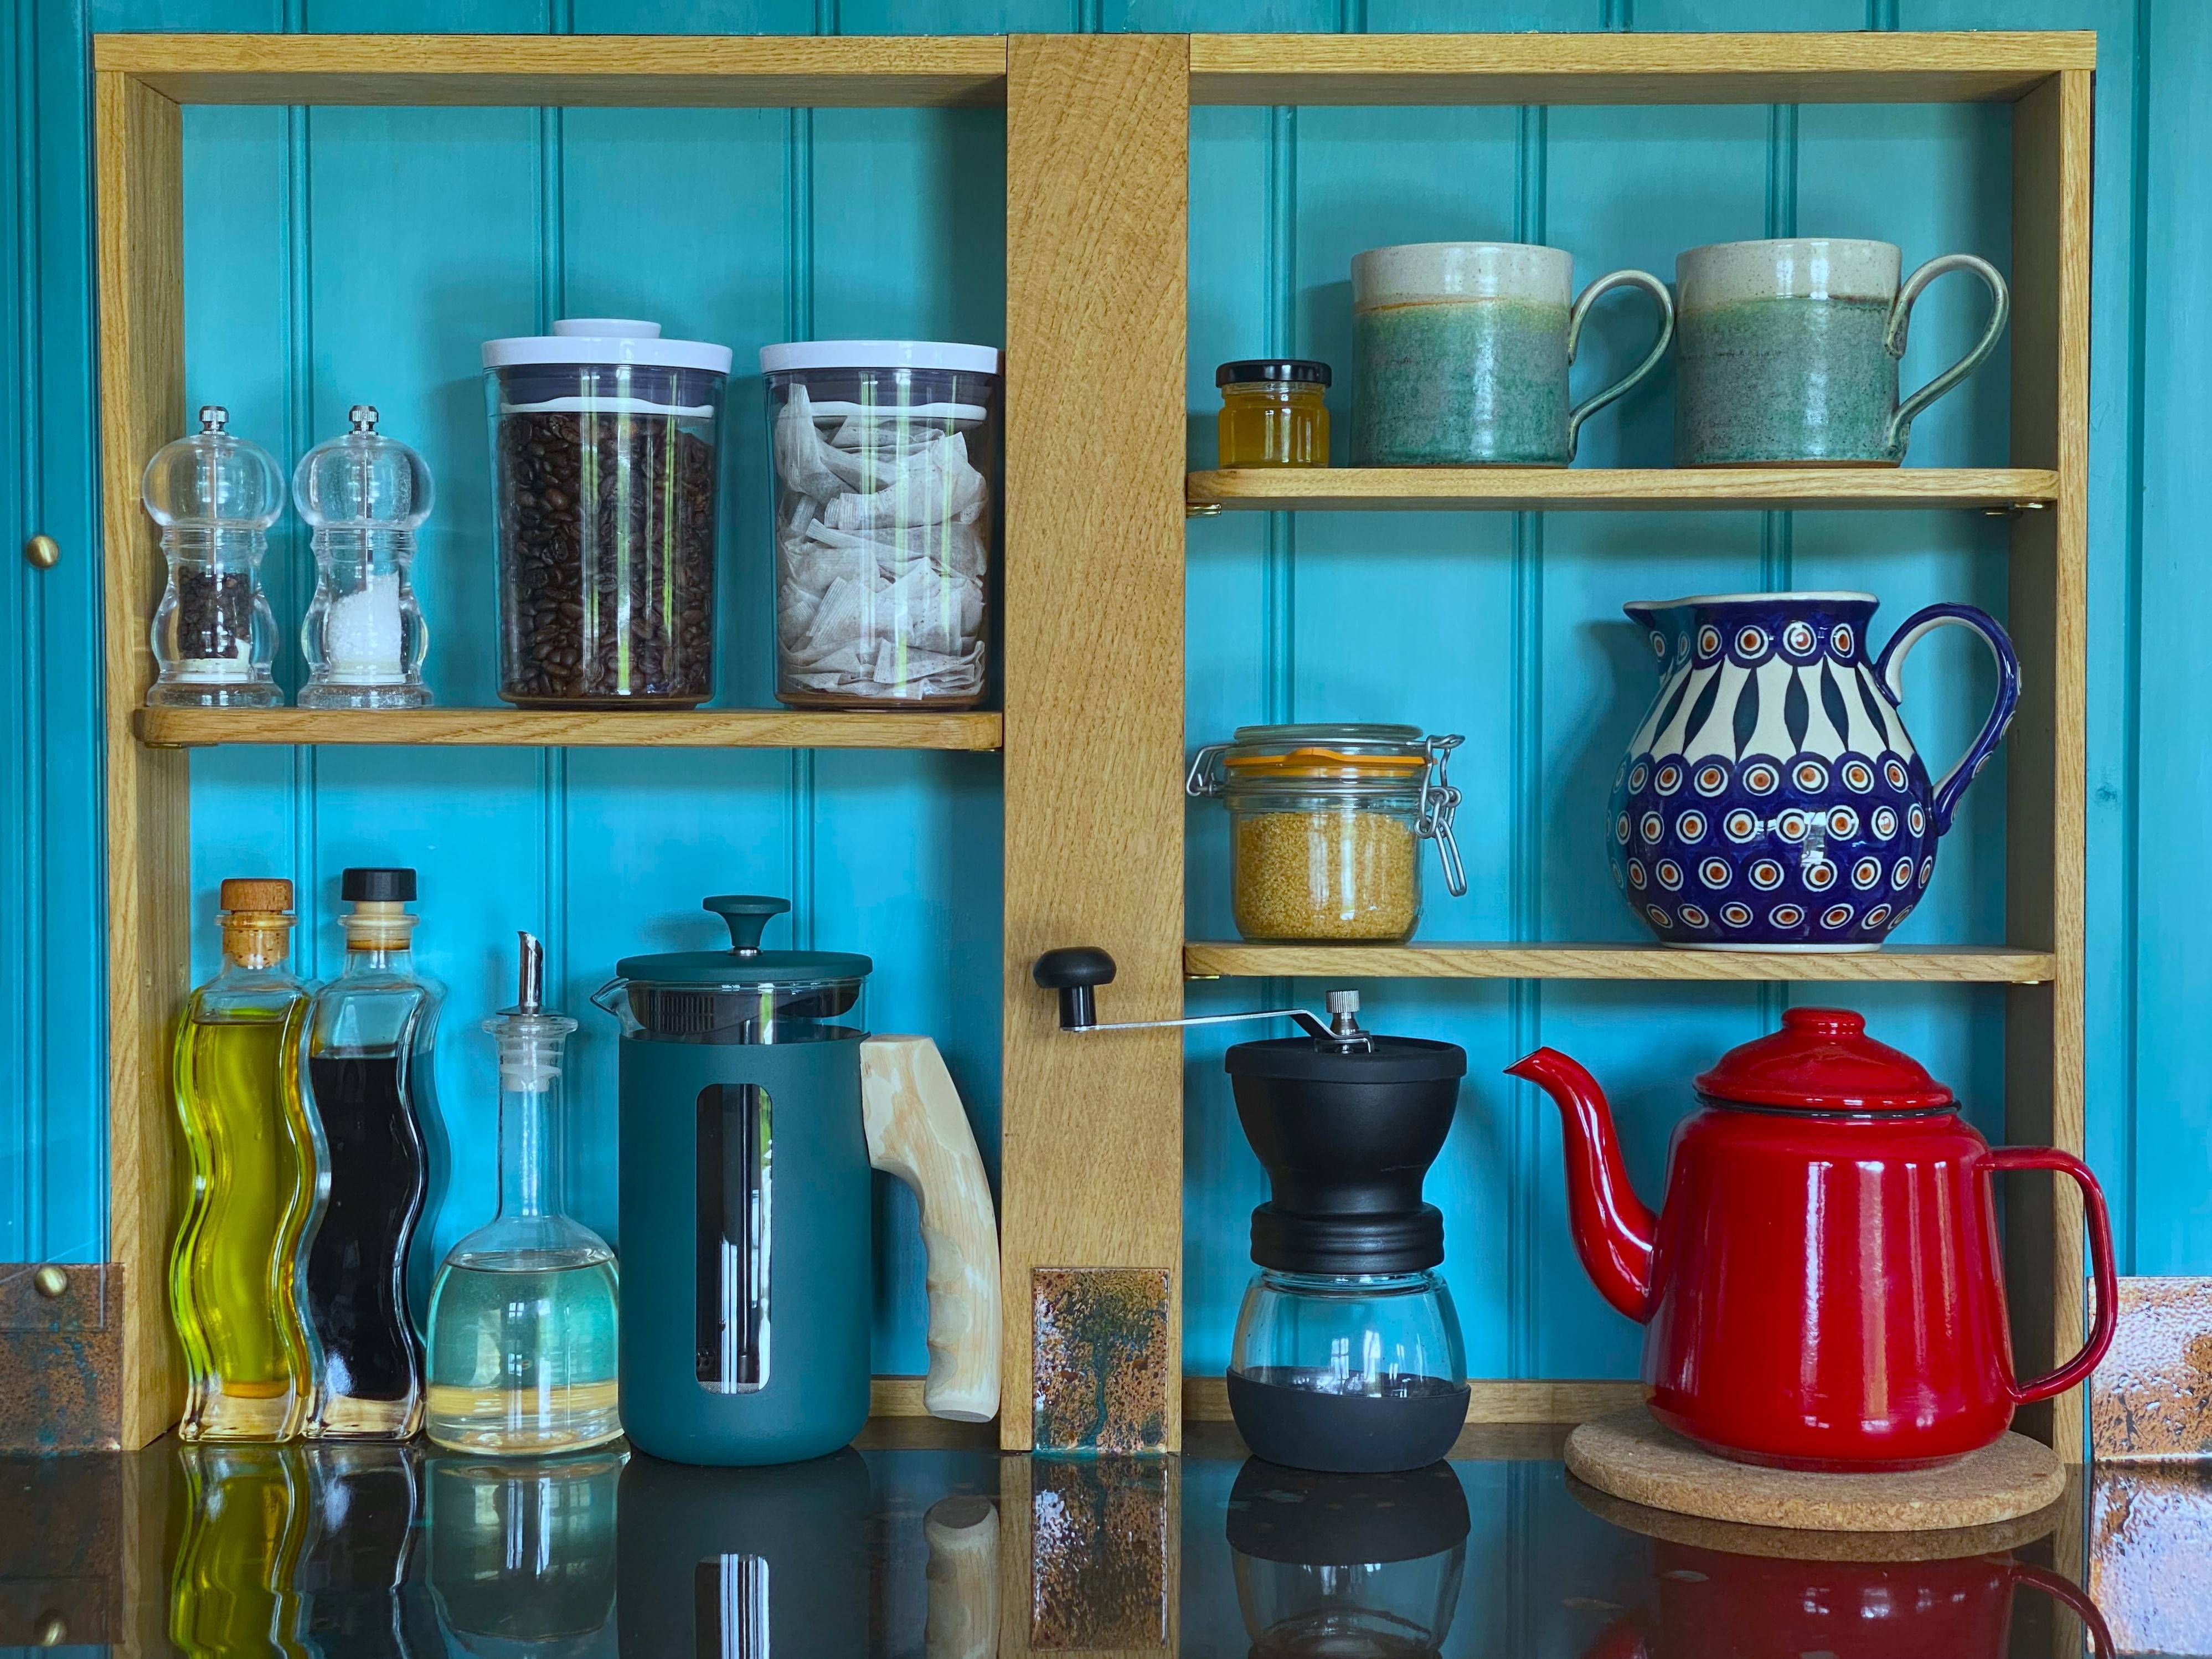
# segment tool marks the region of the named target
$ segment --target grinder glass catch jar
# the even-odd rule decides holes
[[[1095,988],[1111,981],[1115,964],[1103,951],[1081,947],[1046,952],[1033,970],[1038,984],[1060,992],[1061,1030],[1076,1033],[1279,1018],[1297,1020],[1304,1036],[1233,1045],[1224,1056],[1244,1133],[1271,1177],[1272,1198],[1252,1213],[1252,1256],[1260,1271],[1247,1289],[1232,1344],[1226,1383],[1232,1414],[1249,1447],[1268,1462],[1313,1470],[1367,1474],[1418,1468],[1446,1455],[1463,1423],[1469,1399],[1461,1329],[1448,1288],[1436,1268],[1444,1258],[1442,1212],[1421,1199],[1422,1181],[1450,1129],[1467,1056],[1453,1043],[1370,1033],[1358,1025],[1357,992],[1330,990],[1328,1022],[1297,1008],[1109,1025],[1095,1020]]]

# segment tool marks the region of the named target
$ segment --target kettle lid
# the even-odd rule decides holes
[[[722,895],[705,898],[702,908],[722,915],[730,930],[731,949],[634,956],[619,960],[615,969],[617,979],[663,984],[732,987],[790,983],[793,981],[860,981],[873,970],[870,957],[856,954],[761,948],[761,936],[770,921],[791,908],[782,898],[748,895]]]
[[[1794,1007],[1784,1011],[1782,1030],[1735,1048],[1695,1080],[1698,1093],[1725,1102],[1811,1110],[1869,1112],[1928,1110],[1955,1104],[1955,1095],[1910,1055],[1866,1036],[1863,1015],[1841,1009]]]

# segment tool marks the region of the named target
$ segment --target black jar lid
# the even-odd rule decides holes
[[[1235,384],[1285,382],[1317,386],[1325,388],[1332,385],[1332,371],[1327,363],[1314,360],[1275,359],[1229,361],[1217,367],[1216,386]]]
[[[1467,1070],[1466,1051],[1456,1044],[1425,1039],[1375,1035],[1370,1049],[1340,1050],[1305,1036],[1243,1042],[1231,1047],[1224,1056],[1227,1074],[1286,1081],[1397,1084],[1440,1081],[1463,1078]]]
[[[1426,1558],[1456,1547],[1469,1535],[1471,1519],[1462,1482],[1450,1463],[1443,1462],[1403,1473],[1350,1474],[1294,1469],[1252,1458],[1237,1473],[1227,1507],[1226,1535],[1231,1549],[1249,1558],[1297,1565],[1376,1565]]]

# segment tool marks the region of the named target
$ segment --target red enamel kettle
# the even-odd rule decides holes
[[[1783,1030],[1735,1048],[1695,1081],[1700,1103],[1673,1135],[1665,1206],[1656,1218],[1631,1190],[1606,1098],[1587,1070],[1555,1049],[1538,1049],[1507,1070],[1544,1088],[1562,1109],[1571,1223],[1581,1261],[1609,1304],[1647,1327],[1642,1371],[1649,1407],[1658,1421],[1715,1451],[1745,1462],[1797,1469],[1871,1471],[1936,1467],[1987,1445],[2005,1431],[2017,1406],[2061,1394],[2087,1378],[2112,1341],[2117,1297],[2105,1195],[2084,1164],[2056,1148],[1991,1147],[1958,1114],[1954,1094],[1906,1054],[1866,1037],[1863,1016],[1846,1011],[1796,1007],[1784,1012]],[[1990,1176],[2011,1170],[2051,1170],[2070,1176],[2082,1188],[2097,1291],[2095,1326],[2082,1352],[2057,1370],[2022,1385],[2014,1376]]]

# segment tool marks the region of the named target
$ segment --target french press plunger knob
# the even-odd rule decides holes
[[[1101,1024],[1096,1018],[1096,988],[1113,982],[1117,968],[1110,955],[1097,946],[1073,946],[1051,950],[1040,956],[1033,966],[1033,978],[1040,987],[1058,992],[1060,1029],[1071,1033],[1212,1025],[1249,1020],[1286,1018],[1294,1020],[1317,1042],[1336,1050],[1371,1048],[1370,1035],[1358,1024],[1359,993],[1349,988],[1332,989],[1326,994],[1327,1023],[1307,1009],[1255,1010],[1169,1019]]]

